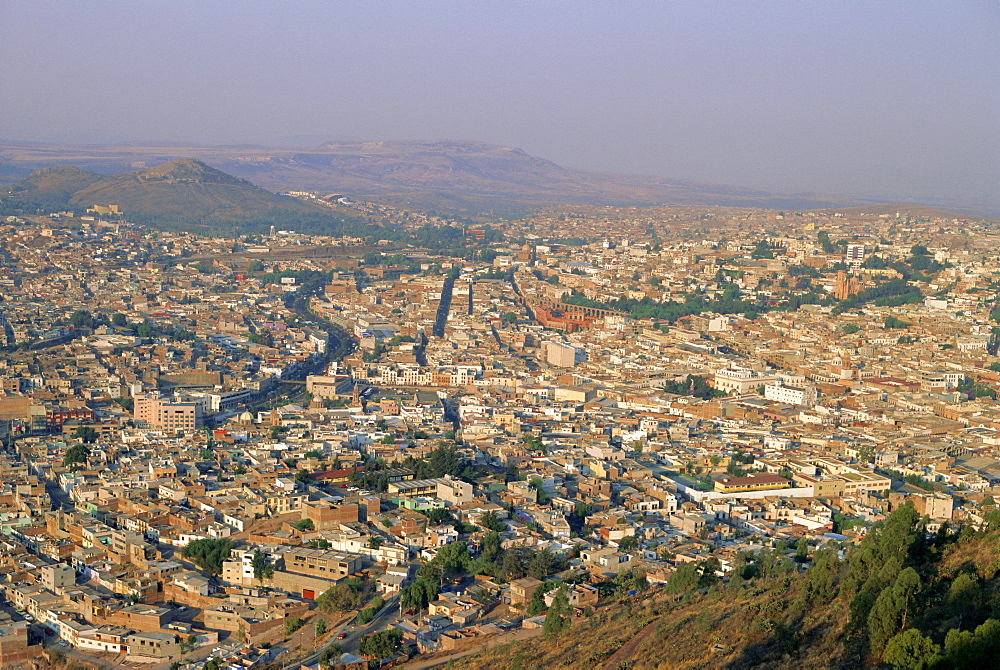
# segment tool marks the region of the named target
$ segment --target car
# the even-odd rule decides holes
[[[340,632],[342,633],[338,633],[336,636],[337,639],[346,639],[347,635],[346,633]]]
[[[61,640],[56,643],[60,646],[67,647],[68,645],[67,641]]]
[[[24,617],[25,620],[30,622],[34,622],[35,620],[33,616],[28,614],[25,614]]]

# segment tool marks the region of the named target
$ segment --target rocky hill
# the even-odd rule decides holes
[[[228,224],[263,223],[270,221],[279,223],[312,218],[334,220],[334,214],[321,206],[273,193],[253,185],[248,181],[225,173],[194,159],[181,158],[151,168],[104,176],[74,167],[52,167],[39,170],[11,186],[4,195],[5,199],[29,207],[83,210],[94,205],[118,205],[129,220],[173,227],[191,226],[215,230]]]

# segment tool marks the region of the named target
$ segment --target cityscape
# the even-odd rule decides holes
[[[863,670],[985,670],[1000,659],[1000,195],[1000,4],[987,2],[593,2],[306,1],[0,2],[0,670]]]
[[[561,619],[585,618],[622,595],[667,589],[693,565],[707,581],[729,581],[761,549],[800,563],[832,545],[857,543],[894,510],[911,504],[932,533],[987,524],[1000,476],[998,320],[992,302],[1000,272],[990,220],[875,210],[777,212],[751,209],[591,208],[541,212],[504,224],[508,241],[484,242],[486,231],[444,221],[468,239],[465,259],[429,249],[278,231],[226,240],[132,225],[114,206],[87,213],[7,216],[2,236],[4,356],[2,370],[4,609],[2,663],[42,658],[44,642],[93,667],[249,667],[270,662],[361,668],[374,658],[452,659],[495,641],[545,634]]]

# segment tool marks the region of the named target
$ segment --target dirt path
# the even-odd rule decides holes
[[[654,621],[648,624],[606,661],[602,670],[615,670],[621,662],[630,660],[639,647],[654,631],[658,621]]]
[[[444,665],[453,660],[483,652],[491,648],[511,642],[528,639],[539,636],[542,632],[541,628],[534,629],[521,629],[515,632],[500,634],[483,638],[482,644],[473,646],[469,648],[446,655],[422,660],[418,659],[407,663],[403,666],[404,670],[421,670]]]

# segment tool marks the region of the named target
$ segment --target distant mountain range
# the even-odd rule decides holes
[[[181,158],[196,158],[208,165],[273,191],[304,190],[398,203],[418,209],[473,213],[486,211],[513,212],[554,205],[614,205],[739,206],[784,209],[802,209],[864,205],[868,201],[834,196],[802,194],[779,195],[751,189],[653,177],[569,169],[517,149],[478,142],[436,141],[336,141],[309,150],[247,146],[113,146],[77,147],[0,143],[0,181],[14,183],[41,167],[72,166],[98,173],[112,173],[145,168]],[[129,186],[131,193],[138,193],[149,186],[150,179],[121,175],[116,185]],[[87,196],[96,193],[81,169],[81,174],[66,175],[68,182],[82,184]],[[220,195],[219,212],[226,209],[225,197]],[[234,183],[214,182],[221,186],[234,187]]]

